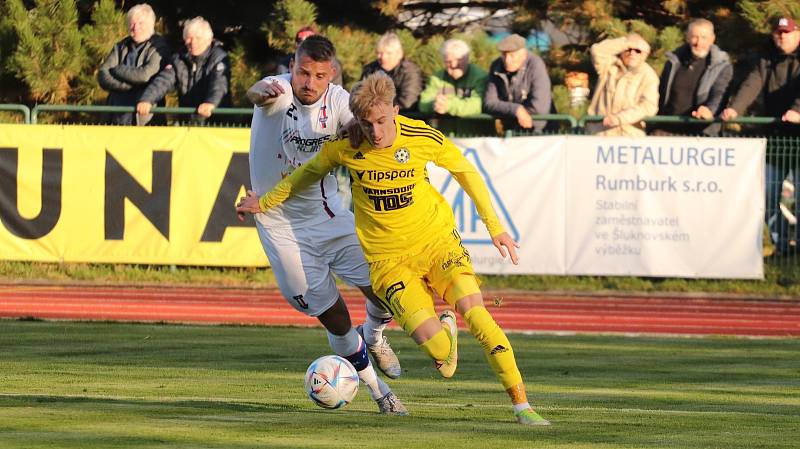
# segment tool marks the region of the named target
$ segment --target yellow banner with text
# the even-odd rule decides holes
[[[248,150],[250,130],[229,128],[128,127],[40,125],[0,125],[0,260],[235,266],[264,266],[268,264],[257,236],[252,216],[242,223],[237,219],[233,205],[249,186]]]

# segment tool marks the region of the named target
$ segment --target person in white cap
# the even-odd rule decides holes
[[[592,61],[599,78],[587,113],[604,117],[601,123],[593,122],[587,129],[597,135],[620,136],[645,136],[643,118],[654,115],[658,112],[659,91],[659,78],[653,69],[645,62],[650,52],[650,46],[639,34],[630,34],[624,37],[606,39],[593,45],[591,49]]]

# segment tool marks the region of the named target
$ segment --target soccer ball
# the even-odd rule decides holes
[[[355,398],[359,387],[359,377],[356,370],[350,362],[340,356],[328,355],[319,358],[312,362],[305,373],[305,389],[310,399],[320,407],[328,409],[336,409],[346,406]]]

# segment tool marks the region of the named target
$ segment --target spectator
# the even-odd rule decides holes
[[[631,34],[625,37],[606,39],[591,46],[592,62],[598,74],[598,81],[588,110],[588,114],[604,116],[602,123],[590,123],[587,129],[595,134],[613,136],[645,136],[643,118],[657,114],[658,109],[659,93],[659,79],[656,72],[645,62],[651,50],[649,45],[639,34]]]
[[[388,75],[392,80],[396,89],[396,103],[400,108],[400,112],[413,112],[417,110],[419,97],[423,87],[423,78],[421,70],[415,63],[405,58],[402,44],[397,34],[390,32],[383,35],[377,43],[377,59],[363,67],[361,78],[362,79],[375,72],[382,71]]]
[[[217,107],[227,107],[231,106],[230,93],[230,64],[228,55],[219,42],[213,39],[213,32],[209,23],[200,16],[185,22],[183,29],[183,37],[186,48],[170,57],[170,62],[152,81],[147,87],[137,105],[137,114],[146,115],[150,113],[152,105],[163,99],[170,90],[177,90],[180,107],[196,107],[196,122],[202,123],[212,115],[212,111]]]
[[[483,69],[469,62],[470,48],[467,43],[459,39],[451,39],[444,42],[441,48],[441,53],[445,69],[438,71],[431,76],[426,87],[420,96],[419,109],[422,113],[429,114],[435,113],[440,115],[465,116],[480,114],[482,109],[482,101],[485,90],[487,74]]]
[[[99,68],[97,77],[99,85],[108,92],[107,104],[114,106],[136,106],[148,83],[162,68],[169,55],[168,47],[164,38],[154,32],[156,17],[150,5],[143,3],[131,7],[127,13],[129,36],[116,43]],[[118,125],[133,125],[134,115],[132,111],[128,113],[111,114],[109,118],[110,123]]]
[[[792,18],[783,17],[777,21],[772,34],[772,41],[774,45],[770,45],[766,53],[757,59],[736,92],[731,99],[730,105],[721,114],[722,120],[732,120],[743,114],[755,101],[759,96],[763,95],[763,107],[760,114],[781,118],[784,122],[800,123],[800,101],[798,97],[800,90],[800,53],[797,48],[800,43],[800,30]],[[792,126],[774,127],[777,132],[783,133],[796,131],[797,127]]]
[[[712,120],[719,115],[723,107],[727,90],[733,75],[733,68],[727,53],[714,44],[715,36],[713,23],[705,19],[696,19],[689,23],[686,33],[686,43],[672,52],[666,52],[667,61],[661,74],[659,90],[659,115],[684,116],[691,116],[699,119]],[[661,135],[676,134],[702,134],[710,136],[717,136],[721,128],[720,123],[710,125],[674,124],[655,124],[656,130],[653,134]]]
[[[794,124],[800,122],[800,69],[800,30],[793,18],[783,17],[776,22],[772,35],[772,43],[766,53],[757,59],[731,100],[730,105],[721,114],[722,120],[731,120],[746,112],[758,97],[763,97],[763,105],[758,114],[779,117],[786,123],[771,127],[771,133],[800,135],[800,126]],[[791,170],[797,176],[800,165],[797,154],[793,154],[788,158],[783,158],[779,161],[772,155],[768,155],[766,162],[766,203],[769,211],[773,211],[780,201],[783,181]],[[779,252],[796,251],[796,246],[790,249],[789,242],[797,239],[796,229],[790,236],[789,226],[786,221],[781,219],[777,225],[777,248]],[[798,195],[795,191],[795,202]]]
[[[306,26],[298,30],[295,36],[295,51],[300,43],[309,37],[318,34],[316,30],[313,26]],[[290,73],[292,62],[295,56],[294,52],[284,56],[276,69],[276,74]],[[335,73],[331,83],[341,86],[343,85],[343,73],[341,63],[338,58],[334,58],[333,64],[334,62]]]
[[[547,121],[533,121],[532,115],[547,114],[553,111],[551,88],[551,82],[544,63],[540,57],[529,52],[524,38],[515,33],[498,42],[497,48],[503,55],[491,63],[484,98],[484,111],[494,116],[499,120],[498,131],[513,129],[533,129],[538,132],[544,129]]]

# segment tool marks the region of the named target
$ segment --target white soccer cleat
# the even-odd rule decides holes
[[[402,369],[398,358],[391,347],[386,337],[383,335],[381,341],[374,345],[367,344],[363,334],[363,325],[359,325],[355,328],[365,342],[368,351],[371,355],[376,365],[383,374],[392,379],[398,378],[402,373]]]
[[[390,415],[403,416],[407,416],[409,412],[399,399],[392,391],[382,397],[376,400],[380,413]]]

